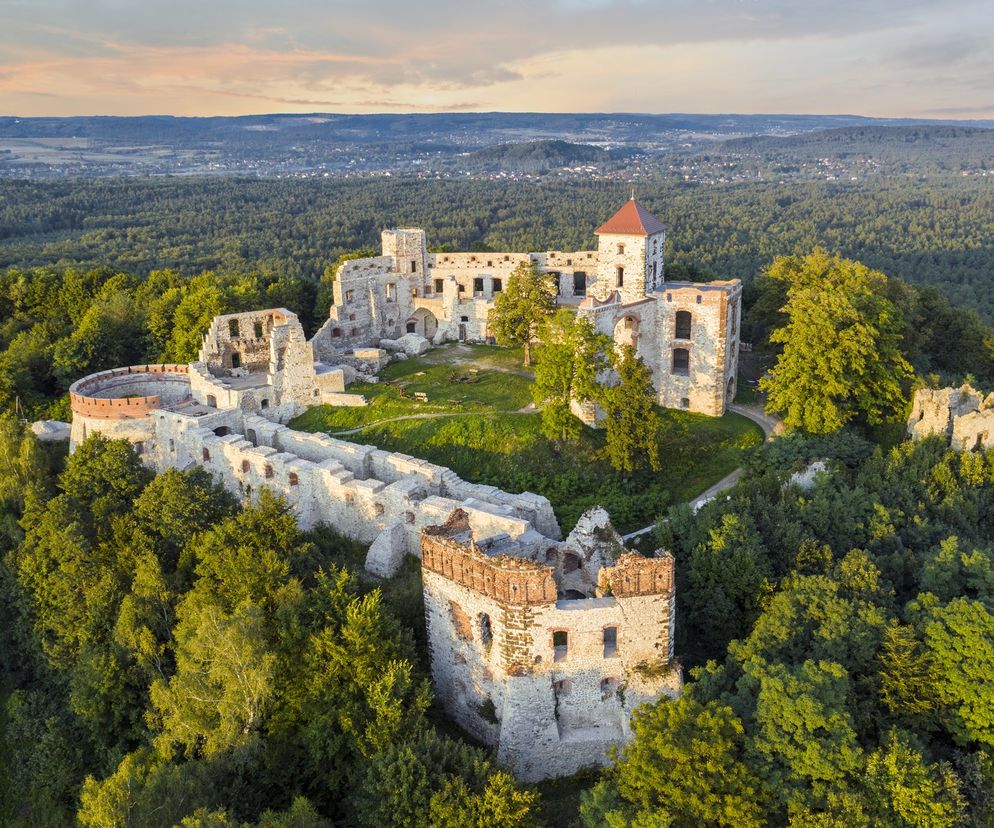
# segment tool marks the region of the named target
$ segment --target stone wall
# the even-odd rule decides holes
[[[71,450],[93,432],[98,432],[112,438],[127,439],[143,452],[153,437],[151,413],[163,406],[176,404],[191,398],[191,386],[187,365],[162,364],[133,366],[104,371],[81,378],[70,386],[70,400],[72,415],[70,442]]]
[[[204,336],[198,358],[215,376],[227,376],[232,369],[242,368],[250,372],[264,372],[268,370],[270,359],[270,340],[275,328],[296,322],[297,316],[284,308],[221,315],[214,318],[207,332]]]
[[[190,365],[191,390],[195,401],[209,408],[238,408],[284,422],[308,407],[320,402],[323,383],[317,377],[313,350],[296,315],[282,308],[254,312],[223,315],[215,318],[203,340],[197,361]]]
[[[654,368],[654,377],[660,405],[671,408],[681,408],[720,417],[734,398],[737,378],[741,284],[736,280],[732,282],[692,283],[666,282],[653,294],[657,304],[657,363]],[[680,350],[687,352],[687,367],[684,373],[675,353]],[[683,326],[678,326],[678,316],[682,311]],[[688,318],[690,333],[689,338],[685,336]]]
[[[940,436],[945,438],[954,449],[961,450],[994,449],[994,394],[984,397],[968,384],[958,388],[931,389],[923,388],[916,391],[908,424],[908,435],[915,440],[930,436]]]

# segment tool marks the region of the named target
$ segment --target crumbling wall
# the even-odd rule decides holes
[[[932,436],[939,436],[947,439],[953,448],[962,451],[994,448],[994,394],[984,397],[968,384],[958,388],[929,389],[924,387],[915,392],[907,429],[910,439],[917,440]]]
[[[215,316],[203,340],[197,359],[215,376],[227,376],[231,371],[264,372],[268,369],[271,335],[276,327],[297,322],[297,316],[283,307],[263,310]]]

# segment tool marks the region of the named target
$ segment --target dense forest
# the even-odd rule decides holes
[[[91,437],[66,463],[5,417],[0,436],[0,636],[2,686],[0,819],[5,825],[184,826],[449,826],[605,825],[986,826],[994,824],[994,729],[989,716],[994,679],[994,452],[957,454],[935,440],[883,450],[855,432],[780,438],[756,455],[750,476],[731,495],[694,514],[680,506],[656,531],[678,560],[678,650],[689,680],[682,699],[648,707],[635,718],[635,740],[601,778],[580,779],[580,806],[549,784],[539,793],[519,787],[482,752],[439,730],[427,678],[417,571],[376,588],[362,577],[362,552],[327,529],[301,534],[284,505],[269,497],[241,509],[200,470],[149,475],[127,444]],[[806,492],[784,483],[792,470],[816,457],[831,468]]]
[[[197,178],[0,183],[0,268],[62,265],[107,266],[141,277],[159,268],[173,268],[190,277],[207,269],[241,275],[255,273],[317,281],[342,252],[379,245],[379,232],[385,226],[417,226],[428,230],[429,244],[450,249],[535,250],[589,249],[595,242],[593,232],[630,194],[626,185],[596,184],[394,180],[265,180]],[[647,182],[636,186],[639,199],[669,225],[668,250],[671,263],[694,263],[720,275],[751,279],[777,255],[804,253],[818,245],[863,262],[903,281],[934,286],[954,304],[974,309],[989,321],[994,320],[994,293],[988,288],[994,267],[994,192],[987,178],[862,182],[758,183],[721,186]]]
[[[230,310],[286,305],[312,330],[326,312],[333,263],[341,255],[375,244],[382,224],[425,225],[434,244],[466,248],[572,248],[592,245],[592,229],[628,195],[616,188],[416,181],[306,182],[219,179],[0,184],[3,272],[0,276],[0,807],[0,824],[16,826],[384,826],[510,828],[529,826],[994,826],[994,451],[955,453],[937,438],[911,445],[854,417],[835,432],[816,436],[798,429],[757,450],[739,486],[694,514],[682,505],[661,516],[654,539],[677,557],[677,647],[687,681],[681,700],[647,706],[634,720],[635,739],[605,772],[531,789],[520,785],[443,720],[427,679],[420,580],[413,564],[394,580],[377,582],[362,570],[363,550],[328,527],[301,533],[286,505],[268,494],[241,507],[200,469],[151,475],[128,444],[92,436],[74,453],[36,441],[15,415],[66,417],[65,388],[87,371],[149,360],[188,361],[213,315]],[[994,380],[994,307],[988,293],[994,246],[993,197],[979,180],[940,183],[649,187],[639,196],[671,224],[671,276],[739,274],[749,280],[744,332],[772,351],[792,303],[784,264],[770,268],[775,256],[823,247],[861,259],[894,279],[863,272],[896,361],[907,365],[900,384]],[[805,489],[790,483],[792,474],[817,459],[829,469]]]

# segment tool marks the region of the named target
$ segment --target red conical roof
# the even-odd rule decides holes
[[[666,226],[632,198],[612,217],[595,231],[598,234],[611,234],[649,236],[665,230]]]

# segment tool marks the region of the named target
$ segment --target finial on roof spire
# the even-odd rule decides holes
[[[635,199],[635,189],[633,185],[631,188],[631,193],[630,200],[634,201]]]

